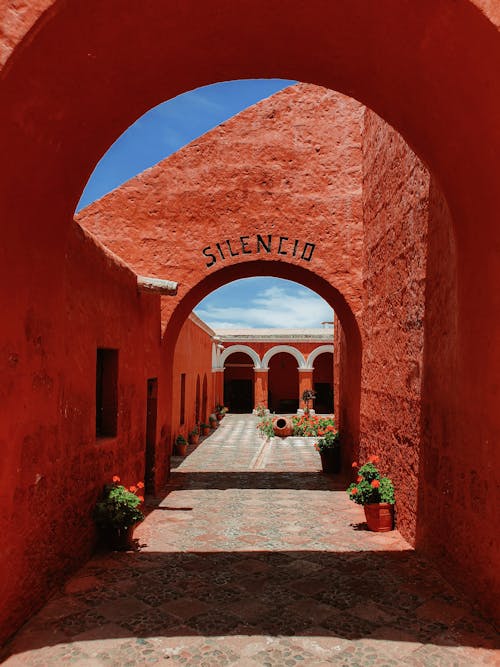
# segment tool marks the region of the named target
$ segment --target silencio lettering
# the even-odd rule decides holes
[[[202,253],[207,260],[206,265],[207,268],[214,266],[217,262],[243,255],[256,254],[274,254],[282,256],[287,256],[308,262],[312,259],[315,248],[315,244],[294,239],[284,236],[274,236],[271,234],[258,234],[254,236],[241,236],[236,239],[226,239],[207,246],[202,249]]]

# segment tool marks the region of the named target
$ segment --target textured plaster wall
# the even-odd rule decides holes
[[[456,276],[458,257],[449,208],[437,183],[431,180],[429,196],[429,217],[425,325],[424,371],[422,382],[421,456],[417,532],[417,545],[434,557],[450,580],[457,583],[500,619],[500,544],[496,537],[495,527],[498,523],[498,505],[492,500],[500,487],[496,450],[497,442],[484,441],[482,429],[473,437],[467,435],[470,406],[461,396],[475,378],[462,373],[463,356],[458,328],[458,286]],[[485,424],[490,410],[489,398],[484,391],[474,410]],[[477,342],[478,357],[491,344],[489,331],[482,331]]]
[[[415,537],[419,478],[421,402],[420,398],[423,364],[425,285],[429,174],[399,134],[375,114],[366,110],[363,140],[363,202],[364,238],[363,273],[364,300],[363,319],[363,361],[361,407],[361,458],[371,454],[381,454],[381,468],[390,475],[397,487],[398,527],[406,538],[414,543]]]
[[[173,432],[172,445],[176,435],[180,433],[186,437],[191,429],[196,425],[196,385],[197,377],[200,377],[200,405],[202,396],[203,378],[207,374],[207,414],[213,413],[216,401],[213,392],[213,384],[211,375],[212,359],[212,340],[209,334],[190,319],[187,319],[182,328],[175,348],[173,378],[174,386],[172,412],[172,428]],[[186,374],[185,413],[185,423],[180,425],[180,401],[181,395],[180,388],[182,372]]]
[[[146,406],[146,378],[159,376],[160,335],[159,297],[138,295],[134,275],[105,254],[75,223],[68,223],[65,242],[64,279],[57,292],[57,312],[43,302],[35,302],[23,319],[24,346],[11,344],[2,373],[2,405],[14,416],[7,437],[2,437],[2,526],[3,546],[0,552],[0,641],[14,631],[27,615],[41,605],[52,588],[89,555],[94,537],[91,509],[103,486],[116,473],[129,484],[143,479]],[[96,347],[119,348],[118,434],[116,438],[95,439]]]

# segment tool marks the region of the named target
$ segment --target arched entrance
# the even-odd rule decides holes
[[[367,1],[361,11],[355,3],[291,3],[284,13],[268,2],[252,2],[248,12],[233,3],[182,3],[165,11],[165,3],[89,3],[46,3],[48,10],[14,52],[2,74],[1,143],[6,157],[2,166],[3,257],[1,263],[4,311],[10,313],[3,326],[10,389],[3,400],[6,486],[17,465],[21,443],[34,439],[19,420],[19,395],[30,397],[30,420],[63,441],[68,433],[56,421],[63,391],[60,379],[73,354],[59,343],[77,333],[63,314],[72,290],[89,279],[89,270],[76,277],[63,258],[80,237],[70,224],[72,212],[94,163],[119,133],[146,110],[166,97],[211,81],[255,75],[293,77],[342,90],[367,103],[399,130],[425,161],[444,190],[456,231],[459,262],[450,285],[442,276],[451,250],[439,235],[445,224],[442,214],[430,219],[435,273],[427,292],[425,367],[423,371],[424,413],[421,426],[424,442],[421,477],[426,480],[426,494],[419,488],[420,545],[445,555],[487,599],[495,591],[489,534],[495,519],[494,508],[485,502],[477,512],[474,489],[487,487],[491,463],[490,443],[498,441],[498,347],[500,302],[498,256],[499,240],[497,186],[499,177],[500,131],[498,119],[500,43],[494,11],[481,1],[454,3],[452,21],[448,3],[429,1],[414,3]],[[448,470],[450,487],[461,499],[464,470],[472,500],[464,509],[468,536],[450,519],[447,504],[453,493],[441,495],[440,470]],[[19,27],[15,22],[6,45],[16,44]],[[15,505],[14,492],[10,493],[5,509],[8,516]],[[30,366],[21,373],[16,370],[19,358]],[[49,371],[37,367],[39,358],[50,363]],[[34,321],[40,324],[43,334],[32,335]],[[43,344],[43,355],[33,356]]]
[[[329,303],[339,318],[345,337],[345,363],[342,370],[343,378],[343,389],[341,397],[343,419],[338,422],[345,445],[343,453],[346,465],[357,455],[359,443],[359,411],[361,368],[361,337],[356,319],[348,303],[342,294],[322,277],[311,270],[296,264],[269,259],[240,262],[213,271],[194,284],[178,302],[166,325],[163,339],[170,343],[164,347],[164,363],[168,374],[166,379],[167,403],[170,403],[173,395],[173,385],[170,379],[174,356],[176,341],[183,323],[197,304],[208,294],[224,284],[244,277],[268,275],[288,279],[308,287],[313,290]],[[295,367],[301,366],[305,369],[306,363],[304,358],[298,350],[288,346],[275,346],[263,356],[262,365],[283,351],[292,352],[291,358]],[[230,358],[231,346],[223,352],[222,359]],[[294,396],[299,395],[295,388]],[[251,360],[256,363],[257,356]],[[222,385],[220,391],[222,398]]]
[[[243,414],[252,412],[254,405],[253,389],[254,381],[254,363],[250,356],[244,352],[234,352],[227,356],[224,362],[224,404],[231,412]]]

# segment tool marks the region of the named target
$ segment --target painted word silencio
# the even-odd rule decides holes
[[[268,254],[276,253],[278,255],[294,257],[309,262],[311,261],[315,248],[315,244],[308,242],[303,242],[297,239],[289,239],[289,237],[283,236],[274,237],[270,234],[264,235],[257,234],[255,237],[247,236],[241,236],[236,240],[226,240],[207,246],[202,250],[202,254],[209,260],[206,264],[208,269],[218,261],[241,255],[255,254],[259,254],[263,253]]]

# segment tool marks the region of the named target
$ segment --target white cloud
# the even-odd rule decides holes
[[[299,328],[320,327],[322,321],[333,321],[333,312],[330,306],[320,297],[309,291],[299,287],[295,290],[287,289],[277,286],[273,286],[256,293],[239,306],[231,305],[226,306],[207,304],[196,310],[196,314],[213,328]]]

